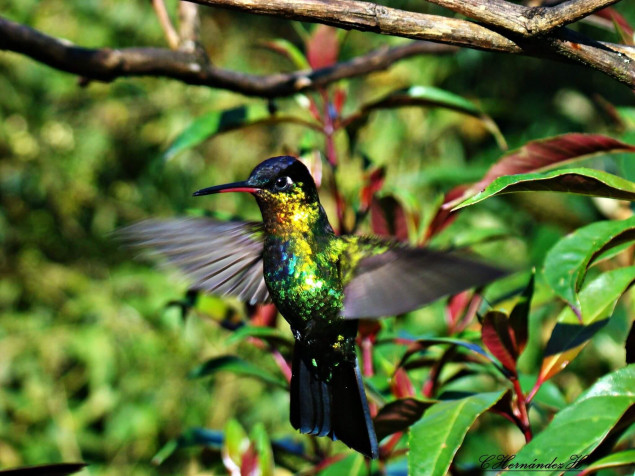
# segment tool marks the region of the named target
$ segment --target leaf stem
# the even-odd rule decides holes
[[[512,383],[516,397],[517,408],[519,413],[519,418],[520,428],[525,437],[526,443],[529,443],[533,437],[528,416],[527,407],[527,401],[522,391],[517,375],[514,375],[509,378]]]

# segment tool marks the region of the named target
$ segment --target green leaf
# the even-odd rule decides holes
[[[582,323],[571,308],[567,307],[561,312],[546,348],[539,376],[540,381],[548,380],[567,366],[580,352],[592,336],[607,323],[617,301],[635,279],[635,266],[607,271],[586,285],[579,294],[581,306]]]
[[[601,171],[584,168],[573,168],[569,169],[551,171],[543,173],[530,173],[499,177],[483,190],[454,207],[453,211],[473,205],[493,196],[510,193],[545,191],[573,193],[577,194],[621,199],[630,201],[635,200],[635,183],[614,175]]]
[[[564,465],[561,469],[555,468],[549,472],[541,472],[541,474],[560,474],[563,469],[574,469],[565,465],[576,463],[571,458],[576,455],[581,458],[589,454],[600,444],[626,411],[635,403],[635,365],[630,365],[601,378],[572,404],[555,415],[550,424],[519,452],[511,464],[511,469],[523,469],[512,465],[529,464],[535,461],[539,463],[550,463],[556,458],[556,462]]]
[[[597,222],[579,229],[561,239],[546,255],[543,273],[545,279],[558,296],[579,309],[580,305],[577,294],[581,286],[589,265],[598,255],[607,250],[623,243],[635,240],[635,216],[622,221],[607,221]]]
[[[287,387],[286,383],[281,379],[276,378],[268,374],[262,369],[254,365],[235,356],[226,355],[224,356],[216,357],[208,360],[194,369],[189,374],[189,378],[199,378],[209,376],[219,371],[229,371],[237,374],[249,376],[257,378],[267,383],[286,389]]]
[[[249,447],[249,440],[245,431],[238,421],[234,419],[230,419],[227,423],[224,430],[225,437],[222,449],[223,458],[223,462],[226,467],[233,475],[233,472],[241,467],[243,456]]]
[[[258,423],[252,430],[251,435],[250,435],[256,450],[258,460],[259,476],[273,476],[274,472],[274,464],[272,446],[263,423]]]
[[[232,344],[243,340],[249,337],[257,338],[265,341],[277,347],[282,346],[292,347],[293,343],[292,340],[279,330],[275,328],[264,326],[251,326],[243,326],[238,329],[231,335],[227,341],[227,344]]]
[[[631,449],[609,455],[596,461],[581,472],[580,472],[578,476],[586,476],[602,469],[627,466],[633,466],[635,470],[635,449]]]
[[[364,121],[367,115],[373,110],[411,106],[441,107],[472,116],[481,120],[486,128],[495,138],[501,149],[507,149],[507,144],[504,137],[493,119],[482,111],[477,105],[461,96],[439,88],[428,86],[412,86],[412,87],[395,91],[374,102],[363,105],[357,113],[343,120],[345,126],[358,121]]]
[[[240,106],[235,108],[217,111],[213,111],[196,118],[173,142],[164,154],[164,160],[169,160],[178,153],[199,144],[205,140],[217,134],[248,125],[262,120],[271,116],[270,112],[266,103],[256,103],[256,104]]]
[[[452,461],[468,430],[479,416],[494,405],[503,395],[505,391],[476,394],[462,399],[439,402],[428,409],[422,419],[412,426],[409,433],[409,474],[424,475],[437,475],[446,473]]]
[[[261,46],[282,55],[291,61],[298,70],[310,70],[311,68],[303,52],[299,48],[289,41],[284,39],[276,39],[274,40],[260,43]]]

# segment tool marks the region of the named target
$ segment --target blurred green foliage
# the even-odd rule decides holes
[[[206,454],[198,449],[177,451],[157,468],[150,461],[164,444],[192,427],[223,429],[233,417],[249,430],[262,421],[270,439],[291,435],[286,392],[253,380],[220,373],[211,380],[187,380],[188,373],[207,358],[233,352],[276,373],[271,357],[245,343],[227,343],[228,332],[217,324],[225,318],[239,319],[245,315],[240,303],[206,297],[186,321],[169,301],[181,300],[187,286],[175,273],[133,260],[133,252],[121,249],[111,235],[117,228],[147,217],[179,215],[194,207],[207,207],[254,220],[259,214],[249,197],[224,196],[203,204],[190,198],[194,189],[244,178],[261,159],[299,149],[300,143],[321,146],[320,138],[295,125],[267,125],[226,133],[164,161],[162,155],[174,138],[199,115],[258,101],[223,91],[189,86],[165,79],[137,78],[78,87],[78,79],[12,53],[0,52],[0,373],[0,467],[80,459],[92,464],[85,474],[114,475],[199,474],[206,469]],[[530,140],[567,132],[607,133],[634,144],[635,126],[613,122],[604,105],[609,103],[628,112],[634,107],[632,91],[595,72],[560,63],[465,50],[448,57],[425,56],[400,62],[387,71],[340,83],[348,93],[347,108],[373,101],[398,87],[429,84],[473,100],[496,121],[512,149]],[[441,109],[405,108],[374,113],[357,138],[358,150],[388,170],[384,190],[394,192],[428,219],[441,194],[460,183],[477,181],[502,152],[482,122],[476,118]],[[457,245],[480,230],[497,230],[507,237],[475,248],[518,270],[541,265],[547,250],[565,233],[604,216],[594,200],[568,195],[524,194],[490,200],[468,211],[434,241],[437,246]],[[0,1],[2,16],[88,47],[163,46],[163,35],[148,2],[112,0],[32,1]],[[215,64],[225,68],[263,74],[293,69],[293,64],[256,46],[259,41],[283,38],[302,44],[291,22],[202,7],[202,41]],[[566,371],[554,378],[554,399],[572,400],[599,377],[624,364],[623,342],[634,310],[630,300],[624,300],[616,315]],[[477,428],[483,442],[465,441],[457,461],[476,461],[485,447],[509,454],[519,447],[523,437],[514,426],[487,414]],[[548,339],[543,321],[553,322],[558,304],[540,297],[545,285],[538,282],[530,329],[530,342],[519,366],[524,374],[537,374],[541,361],[537,351]],[[351,31],[345,37],[339,59],[349,59],[382,45],[397,45],[405,40]],[[444,327],[443,306],[436,304],[409,316],[404,326],[414,335],[439,334]],[[343,160],[336,179],[350,202],[357,200],[362,154]],[[590,159],[593,166],[634,179],[632,157]],[[389,346],[377,355],[377,367],[393,365],[398,352]],[[491,383],[483,376],[463,384],[473,390],[491,390]],[[392,6],[439,13],[423,2],[408,2]],[[579,26],[596,36],[617,39],[591,25]],[[348,140],[343,133],[336,137],[338,149],[346,156]],[[617,7],[633,24],[635,13],[623,3]],[[279,108],[295,108],[294,98],[277,101]],[[334,203],[325,195],[326,211],[334,215]],[[535,414],[536,426],[547,424],[541,415]]]

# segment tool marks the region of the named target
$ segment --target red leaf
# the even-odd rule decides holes
[[[337,29],[329,26],[320,24],[316,26],[306,45],[307,53],[307,58],[310,65],[314,70],[330,66],[336,63],[339,51],[339,45],[337,35]]]
[[[391,434],[406,430],[410,426],[420,419],[426,409],[435,403],[434,402],[422,401],[411,398],[403,398],[391,402],[382,407],[374,419],[374,425],[378,441]]]
[[[365,176],[365,184],[360,193],[361,197],[360,211],[365,212],[370,207],[372,200],[377,192],[381,189],[385,180],[385,167],[378,167]]]
[[[338,116],[341,115],[341,112],[346,99],[347,95],[345,90],[341,88],[337,88],[334,93],[333,100],[333,104]]]
[[[635,152],[635,146],[624,143],[610,137],[597,134],[570,133],[547,139],[538,140],[529,142],[519,149],[503,157],[490,168],[481,181],[472,186],[459,198],[444,204],[443,208],[451,208],[469,196],[481,191],[497,178],[502,176],[536,172],[542,171],[562,165],[568,162],[582,159],[594,154],[611,153],[622,151]]]
[[[484,344],[487,348],[501,363],[506,369],[514,373],[516,372],[516,362],[518,355],[512,331],[507,316],[501,312],[495,311],[490,311],[483,317],[482,332],[482,339]]]
[[[276,318],[278,313],[277,309],[274,304],[260,304],[253,306],[249,314],[251,325],[255,326],[272,327],[276,327]]]
[[[393,196],[386,196],[379,199],[373,198],[370,205],[371,217],[371,228],[374,233],[380,236],[389,237],[394,237],[402,241],[408,241],[408,230],[406,212],[399,202]]]
[[[458,216],[458,212],[453,212],[448,208],[444,207],[445,204],[453,201],[462,196],[469,187],[466,185],[460,185],[450,190],[445,196],[443,205],[439,207],[436,214],[431,221],[426,231],[426,234],[423,241],[426,242],[452,224]]]
[[[410,379],[408,375],[404,369],[400,367],[396,371],[391,381],[391,391],[394,396],[398,398],[404,398],[411,397],[415,394],[415,390]]]
[[[252,442],[249,446],[245,453],[242,455],[242,459],[240,468],[240,472],[241,476],[254,476],[260,473],[259,468],[258,454]]]
[[[595,12],[592,16],[598,17],[607,20],[617,26],[626,37],[624,40],[630,39],[631,42],[625,41],[626,44],[633,45],[633,38],[634,30],[628,22],[616,9],[612,7],[608,7]]]
[[[472,290],[466,290],[450,297],[448,304],[446,306],[446,320],[450,329],[454,329],[455,325],[464,314],[472,298]]]

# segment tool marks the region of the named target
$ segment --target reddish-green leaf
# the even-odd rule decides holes
[[[308,41],[306,46],[308,63],[314,70],[330,66],[337,62],[337,58],[339,53],[339,43],[337,33],[337,29],[326,25],[319,24],[315,27],[311,36]]]
[[[378,199],[373,197],[370,207],[371,223],[371,228],[374,234],[381,236],[398,238],[398,240],[407,241],[409,236],[406,212],[404,208],[398,200],[392,196],[385,196]]]
[[[534,289],[535,274],[533,272],[529,282],[509,316],[509,323],[513,332],[516,347],[518,355],[522,353],[526,346],[528,338],[528,322],[530,310],[530,305]]]
[[[470,197],[482,191],[495,180],[500,177],[512,175],[526,174],[543,171],[574,161],[585,159],[592,155],[620,152],[635,152],[635,146],[627,144],[607,136],[591,134],[570,133],[551,138],[533,141],[529,142],[519,149],[503,157],[492,166],[480,181],[464,192],[463,196],[452,202],[447,207],[453,207]]]
[[[516,362],[518,354],[514,344],[511,327],[508,318],[504,313],[497,311],[490,311],[483,317],[482,330],[482,338],[483,342],[487,348],[501,363],[506,369],[513,373],[516,373]]]
[[[635,201],[635,183],[617,176],[601,171],[584,168],[576,168],[537,173],[523,174],[500,177],[492,182],[485,190],[477,193],[459,204],[451,210],[455,211],[473,205],[493,196],[511,193],[544,191],[570,193]],[[453,206],[456,201],[443,206]]]

